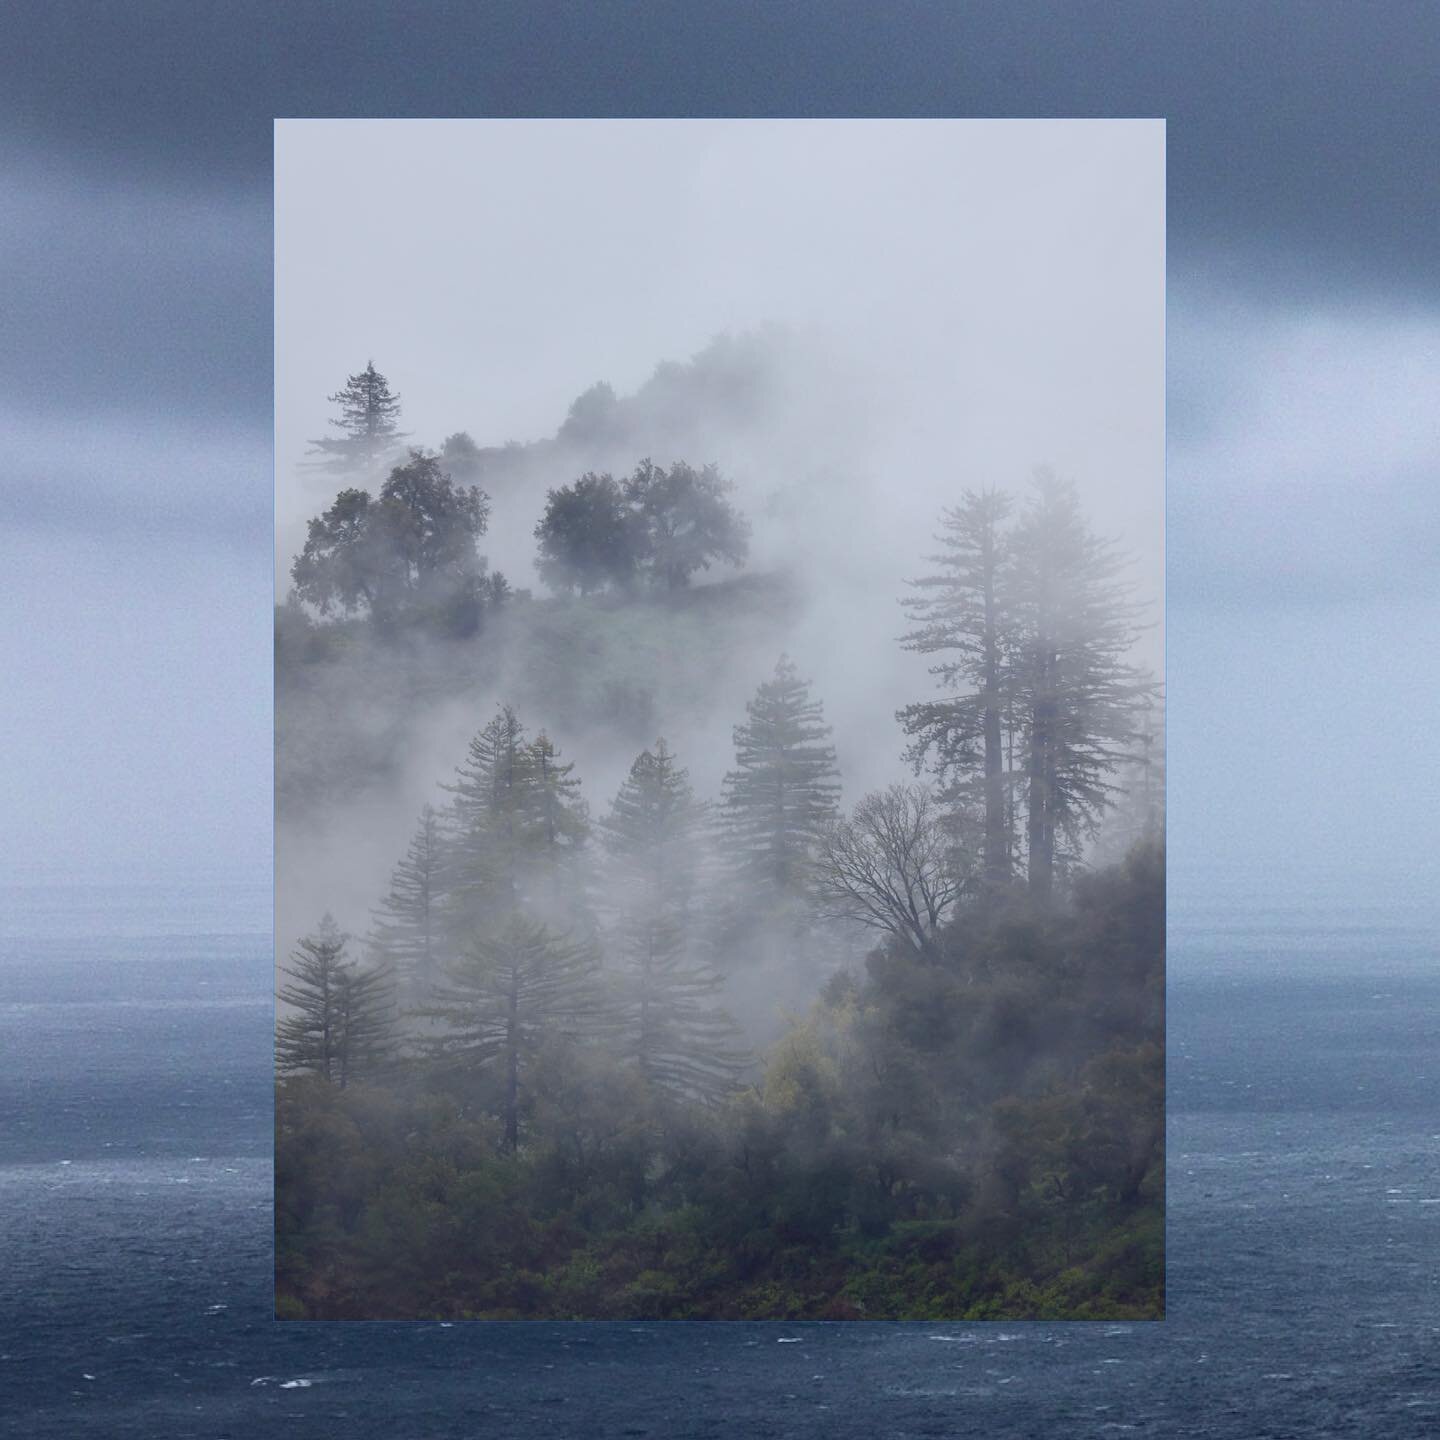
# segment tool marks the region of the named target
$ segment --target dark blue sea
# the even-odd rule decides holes
[[[1434,918],[1401,892],[1347,905],[1321,876],[1292,884],[1198,876],[1171,882],[1168,1318],[1156,1324],[826,1325],[493,1325],[277,1324],[271,1320],[271,970],[268,893],[252,888],[29,887],[0,893],[0,1432],[19,1437],[348,1437],[986,1436],[1430,1437],[1440,1433],[1440,980]]]

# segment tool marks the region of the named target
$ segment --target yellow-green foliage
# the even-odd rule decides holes
[[[802,1109],[813,1110],[832,1103],[838,1089],[839,1077],[833,1061],[824,1053],[813,1026],[806,1024],[793,1027],[774,1045],[760,1086],[765,1107],[778,1115],[786,1115]]]
[[[831,982],[815,1008],[770,1048],[753,1086],[724,1106],[696,1106],[652,1094],[602,1045],[541,1051],[516,1152],[500,1143],[496,1076],[411,1068],[379,1088],[293,1078],[281,1085],[277,1114],[277,1313],[286,1318],[735,1319],[1055,1319],[1160,1317],[1164,1307],[1163,1033],[1152,978],[1162,963],[1164,870],[1155,854],[1097,878],[1069,912],[1013,912],[955,927],[934,960],[877,951],[862,976]]]

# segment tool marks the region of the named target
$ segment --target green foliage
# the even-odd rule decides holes
[[[276,1062],[279,1072],[307,1072],[343,1089],[353,1079],[381,1073],[390,1060],[393,1043],[393,978],[384,966],[361,967],[345,957],[347,938],[327,913],[315,933],[303,938],[283,973],[292,982],[281,989],[278,999],[288,1010],[277,1022]]]
[[[1013,790],[1004,740],[1016,727],[1010,659],[1015,624],[1009,599],[1014,553],[1003,525],[1011,507],[1007,497],[991,490],[965,493],[961,504],[942,512],[941,552],[928,558],[938,571],[909,583],[916,593],[907,603],[908,614],[919,625],[901,640],[906,649],[943,657],[929,669],[943,688],[958,693],[951,698],[908,706],[897,716],[913,741],[907,756],[917,766],[932,760],[955,826],[963,833],[979,831],[983,839],[985,877],[991,887],[1002,887],[1014,866]]]
[[[452,935],[463,939],[493,919],[505,921],[516,911],[527,911],[565,929],[588,925],[583,867],[590,822],[571,763],[561,761],[557,748],[544,733],[530,742],[513,706],[501,706],[492,720],[473,737],[455,783],[444,787],[452,793],[452,837],[448,849],[448,924]]]
[[[288,1318],[1111,1318],[1162,1314],[1164,856],[1151,809],[1123,862],[1089,875],[1071,864],[1112,795],[1151,686],[1124,662],[1135,629],[1113,551],[1090,535],[1064,487],[1047,482],[1015,526],[993,494],[947,512],[937,573],[917,585],[911,647],[933,655],[945,695],[901,713],[941,792],[918,785],[867,796],[841,821],[836,764],[820,705],[786,659],[749,705],[719,809],[722,865],[711,866],[705,812],[663,739],[639,755],[593,838],[577,775],[543,729],[531,739],[514,708],[543,713],[560,734],[606,735],[631,753],[656,732],[651,720],[696,724],[760,645],[777,647],[790,594],[774,576],[690,587],[698,570],[745,559],[746,531],[716,470],[642,462],[626,480],[592,472],[555,492],[536,532],[546,583],[581,597],[536,601],[483,572],[487,498],[451,478],[525,473],[526,456],[481,449],[458,431],[439,457],[413,450],[377,494],[350,488],[315,522],[295,568],[296,594],[276,613],[277,680],[288,720],[276,737],[281,804],[303,809],[386,780],[411,759],[418,718],[500,692],[510,699],[473,738],[442,812],[427,809],[376,910],[367,968],[353,965],[332,922],[301,942],[289,971],[277,1047],[277,1315]],[[575,467],[645,452],[632,436],[647,407],[699,392],[739,416],[764,400],[748,351],[720,345],[622,403],[603,385],[581,397],[547,455]],[[817,997],[752,1061],[722,1005],[797,996],[806,977]],[[879,944],[861,962],[823,922],[838,913],[867,922]],[[392,974],[405,988],[404,1050],[389,1014]],[[711,961],[750,954],[773,963],[719,977]],[[1032,887],[1006,884],[1025,849]],[[1066,878],[1056,898],[1041,872]]]
[[[348,613],[376,605],[393,583],[393,565],[376,527],[371,524],[372,498],[365,490],[348,489],[341,491],[329,509],[309,522],[306,546],[293,563],[291,573],[297,597],[315,606],[323,616],[336,609]]]
[[[567,415],[558,432],[557,439],[568,445],[591,448],[608,445],[618,438],[619,422],[617,397],[611,385],[602,381],[590,387],[572,402]]]
[[[502,1106],[506,1144],[513,1151],[518,1144],[523,1086],[530,1066],[544,1045],[579,1040],[601,1020],[603,1009],[596,978],[600,960],[592,944],[569,942],[515,913],[497,929],[481,934],[436,988],[434,1000],[422,1013],[440,1022],[445,1031],[426,1043],[433,1062],[449,1069],[496,1069],[504,1086]]]
[[[476,545],[488,522],[489,500],[478,488],[457,486],[435,455],[414,448],[406,464],[394,466],[375,500],[363,489],[342,490],[328,511],[310,521],[305,545],[291,569],[296,595],[326,616],[335,611],[366,614],[379,627],[390,630],[403,623],[463,636],[475,632],[484,600],[484,565]]]
[[[582,595],[606,589],[628,592],[642,579],[655,588],[671,591],[686,588],[696,570],[707,570],[716,559],[742,565],[748,552],[749,525],[725,497],[734,487],[713,465],[698,469],[679,461],[666,470],[646,458],[623,483],[611,475],[588,472],[569,485],[548,491],[546,511],[533,532],[539,543],[537,567],[544,581],[557,591],[577,591]]]
[[[717,1108],[661,1102],[603,1028],[586,1039],[590,963],[535,927],[519,927],[454,978],[451,1065],[413,1063],[384,1089],[295,1078],[282,1083],[277,1120],[277,1288],[282,1314],[314,1318],[883,1319],[1153,1318],[1163,1313],[1163,853],[1153,844],[1093,878],[1061,909],[1012,895],[1007,908],[967,909],[943,930],[941,951],[927,960],[902,943],[874,953],[863,975],[841,977],[769,1053],[756,1083]],[[525,1013],[514,1129],[505,1109],[507,1017]],[[512,1007],[509,974],[536,988]]]
[[[1042,471],[1014,536],[1015,688],[1024,723],[1028,876],[1031,887],[1041,898],[1049,894],[1053,874],[1072,865],[1118,792],[1112,777],[1133,751],[1139,716],[1156,694],[1154,679],[1127,659],[1140,630],[1139,613],[1122,576],[1128,561],[1113,543],[1094,534],[1083,517],[1074,486]]]
[[[534,533],[539,543],[537,569],[542,579],[555,591],[577,591],[583,596],[606,587],[628,590],[638,577],[643,550],[643,535],[634,514],[627,505],[624,487],[609,474],[597,475],[591,471],[569,485],[548,491],[546,510]]]
[[[534,598],[515,591],[499,608],[488,598],[483,628],[476,636],[441,636],[413,629],[382,635],[363,617],[315,625],[297,604],[302,624],[289,628],[291,607],[282,606],[277,631],[285,627],[277,653],[276,803],[287,815],[311,816],[323,805],[380,791],[410,768],[425,718],[438,706],[486,707],[500,688],[522,713],[542,713],[557,730],[586,735],[634,752],[654,738],[658,713],[689,726],[711,714],[754,649],[774,651],[798,604],[794,589],[777,577],[745,576],[667,595],[642,593],[634,597]]]
[[[440,449],[440,459],[446,470],[454,477],[462,482],[479,480],[483,466],[483,452],[467,431],[457,431],[446,437]]]

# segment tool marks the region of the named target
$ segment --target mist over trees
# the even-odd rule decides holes
[[[447,473],[462,483],[478,480],[483,467],[483,452],[467,431],[457,431],[446,437],[440,448],[440,461]]]
[[[295,595],[325,616],[336,610],[346,614],[364,613],[379,630],[392,630],[403,623],[428,625],[443,633],[470,635],[477,629],[484,603],[498,594],[494,576],[488,584],[477,543],[488,525],[489,499],[476,487],[458,487],[434,455],[414,448],[405,464],[394,466],[374,500],[366,490],[344,489],[329,509],[309,522],[306,544],[291,569]]]
[[[447,970],[447,978],[434,989],[432,1001],[419,1013],[442,1023],[444,1034],[427,1042],[430,1060],[444,1070],[498,1070],[502,1087],[500,1105],[504,1147],[513,1155],[519,1147],[524,1082],[544,1050],[578,1042],[603,1012],[595,979],[599,961],[593,946],[575,942],[516,912],[495,929],[474,940],[469,950]]]
[[[705,959],[703,939],[697,932],[695,907],[704,861],[702,834],[706,810],[696,801],[687,776],[662,738],[637,758],[601,826],[607,859],[604,872],[609,946],[621,964],[626,1054],[633,1057],[643,1081],[657,1093],[712,1102],[737,1089],[748,1060],[739,1030],[717,997],[724,979]]]
[[[455,708],[469,736],[429,767],[429,804],[410,804],[389,843],[359,953],[328,916],[283,968],[277,1036],[277,1313],[312,1318],[1112,1318],[1163,1313],[1164,746],[1158,685],[1132,658],[1146,616],[1127,586],[1123,552],[1091,530],[1072,485],[1043,474],[1019,500],[997,490],[960,491],[909,594],[902,646],[930,658],[935,691],[894,695],[893,750],[915,777],[862,795],[843,787],[860,738],[834,733],[805,657],[758,650],[788,592],[761,572],[697,583],[710,567],[746,564],[751,530],[716,465],[629,456],[607,468],[572,463],[589,445],[621,455],[644,421],[706,393],[726,416],[757,415],[770,402],[744,347],[720,347],[702,363],[660,369],[640,394],[623,399],[602,382],[580,396],[544,454],[568,476],[561,484],[494,486],[534,540],[544,598],[511,589],[478,552],[492,519],[491,480],[520,473],[514,447],[481,447],[464,430],[398,457],[377,491],[347,487],[310,524],[277,625],[277,771],[295,814],[391,773],[418,716]],[[746,687],[718,708],[708,675],[728,648],[744,657]],[[655,655],[679,656],[690,693],[650,683]]]
[[[816,862],[821,837],[838,813],[839,771],[821,701],[813,697],[789,656],[780,657],[772,678],[762,683],[746,707],[746,720],[733,731],[735,766],[724,777],[718,815],[719,849],[727,883],[719,907],[720,945],[736,965],[760,963],[804,966],[813,963],[812,928],[819,913]]]
[[[973,891],[977,869],[976,859],[959,847],[932,791],[922,785],[892,786],[859,800],[851,816],[830,822],[821,829],[817,849],[817,892],[828,916],[852,921],[907,945],[923,956],[932,956],[944,921],[960,898]]]
[[[942,517],[941,552],[929,558],[939,569],[915,581],[907,611],[920,625],[904,637],[906,647],[941,657],[930,671],[953,697],[911,703],[897,717],[913,741],[908,754],[917,769],[929,766],[958,827],[983,836],[984,877],[991,888],[1004,887],[1022,861],[1031,891],[1042,900],[1052,894],[1057,876],[1078,864],[1121,788],[1112,777],[1134,755],[1159,689],[1151,674],[1128,659],[1143,626],[1123,575],[1126,559],[1113,543],[1093,534],[1081,512],[1073,485],[1042,471],[1016,524],[1006,526],[1013,504],[999,492],[970,492]]]
[[[428,803],[422,810],[416,831],[404,856],[395,864],[389,890],[375,909],[369,944],[378,961],[393,973],[405,1004],[412,1007],[428,999],[437,980],[441,947],[442,897],[450,888],[443,866],[446,852],[439,813]]]

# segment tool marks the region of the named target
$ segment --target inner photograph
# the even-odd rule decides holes
[[[275,1314],[282,1320],[1157,1320],[1163,1318],[1165,1165],[1164,130],[1163,121],[285,121],[275,131]]]

